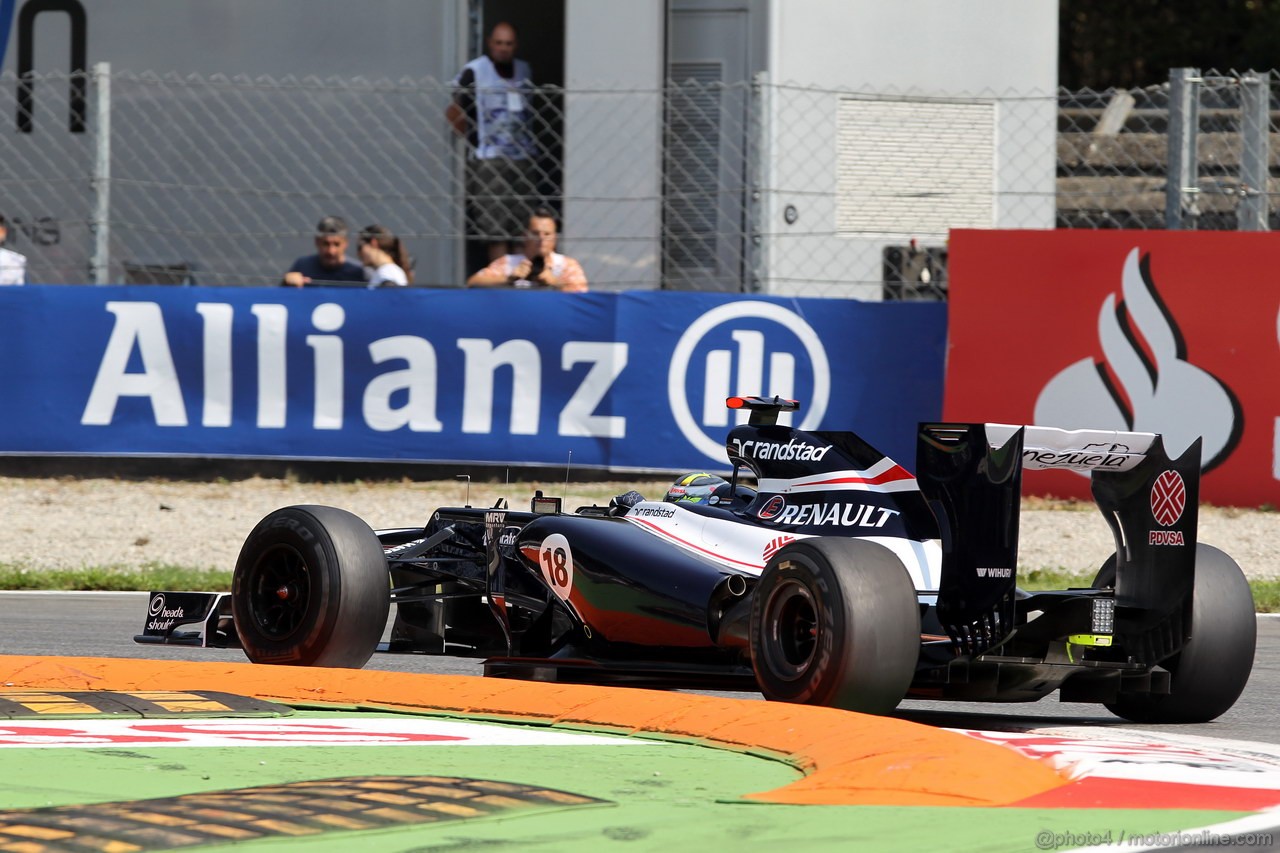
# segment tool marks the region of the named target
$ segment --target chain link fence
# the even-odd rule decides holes
[[[1278,166],[1271,135],[1276,133],[1279,88],[1273,85],[1275,73],[1198,71],[1194,69],[1174,69],[1169,83],[1143,89],[1064,92],[1060,94],[1057,159],[1057,227],[1070,228],[1253,230],[1276,228],[1280,223],[1270,201],[1278,190],[1271,172]]]
[[[564,217],[563,250],[581,259],[595,290],[664,288],[883,299],[945,299],[947,235],[952,228],[1028,227],[1257,229],[1275,227],[1272,134],[1277,107],[1273,75],[1178,71],[1166,85],[1136,90],[962,93],[943,97],[912,92],[838,90],[775,84],[764,78],[727,85],[693,62],[681,66],[664,89],[645,91],[538,90],[531,99],[538,152],[528,193],[510,202],[520,207],[550,204]],[[466,243],[508,236],[481,232],[468,218],[464,180],[466,147],[443,118],[453,91],[443,82],[241,78],[113,74],[100,66],[88,77],[0,74],[0,211],[10,220],[8,247],[28,255],[29,283],[189,283],[236,286],[275,285],[296,256],[310,253],[313,224],[324,214],[342,215],[352,227],[382,223],[402,236],[414,257],[417,285],[459,287],[473,266]]]

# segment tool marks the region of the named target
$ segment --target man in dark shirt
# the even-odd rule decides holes
[[[325,216],[317,225],[315,240],[317,254],[299,257],[285,274],[282,281],[282,285],[300,287],[310,284],[365,283],[364,268],[346,255],[349,239],[349,229],[344,220],[335,216]]]

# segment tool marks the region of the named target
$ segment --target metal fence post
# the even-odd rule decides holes
[[[110,63],[101,62],[93,65],[93,106],[94,162],[91,183],[94,199],[94,210],[90,224],[90,232],[93,236],[93,244],[90,275],[93,283],[101,285],[109,283],[110,247],[110,191],[111,173],[110,142],[111,137],[110,124]]]
[[[1198,167],[1197,148],[1200,76],[1199,69],[1179,68],[1170,70],[1170,85],[1168,111],[1168,158],[1166,188],[1166,206],[1165,225],[1169,230],[1195,229],[1198,210],[1196,195],[1198,191]]]
[[[746,112],[750,126],[746,135],[748,147],[746,169],[750,182],[747,193],[747,226],[748,232],[745,248],[747,255],[745,267],[747,277],[745,291],[757,293],[764,291],[765,255],[767,250],[764,228],[766,213],[766,201],[764,194],[765,143],[768,119],[766,110],[767,72],[758,72],[753,75],[749,92],[750,103]]]
[[[1237,214],[1238,229],[1244,231],[1268,231],[1269,207],[1268,183],[1269,169],[1270,101],[1270,74],[1250,71],[1241,78],[1242,144],[1240,175],[1241,197]]]

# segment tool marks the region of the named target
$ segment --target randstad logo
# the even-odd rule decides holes
[[[803,400],[800,429],[817,429],[828,407],[831,379],[828,358],[817,333],[802,317],[779,305],[755,300],[725,304],[705,313],[688,326],[673,351],[668,376],[668,398],[676,424],[692,445],[715,461],[724,462],[724,435],[732,414],[725,408],[725,399],[736,394],[778,396]],[[745,422],[748,412],[736,412],[737,422]],[[789,415],[784,413],[779,422],[785,423]]]

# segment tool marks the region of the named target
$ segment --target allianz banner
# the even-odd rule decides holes
[[[1223,505],[1280,505],[1280,350],[1277,339],[1280,304],[1277,235],[1264,233],[1133,231],[954,231],[949,245],[950,335],[944,413],[947,418],[1163,433],[1169,454],[1178,456],[1197,438],[1202,438],[1202,500]],[[1082,474],[1028,471],[1024,483],[1031,493],[1088,497],[1088,480]]]
[[[803,401],[795,421],[808,429],[848,429],[912,467],[916,423],[939,416],[946,315],[942,304],[869,304],[850,301],[747,298],[682,293],[574,294],[497,291],[29,286],[0,288],[0,355],[6,368],[0,381],[0,453],[15,454],[165,455],[566,465],[616,469],[726,468],[723,441],[731,420],[723,399],[734,394],[774,393]]]

